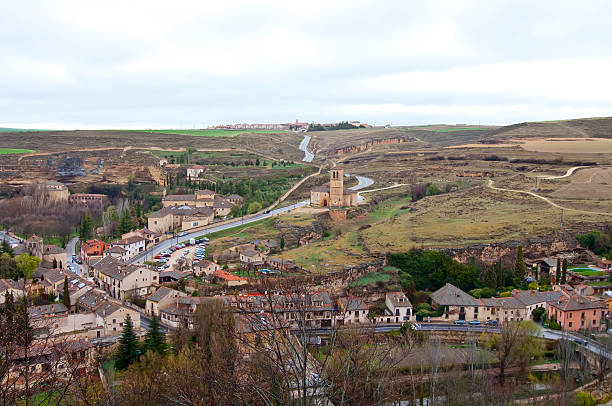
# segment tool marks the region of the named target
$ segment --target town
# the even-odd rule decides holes
[[[207,405],[292,406],[612,406],[612,100],[609,83],[612,5],[605,2],[405,2],[135,2],[7,2],[1,13],[0,114],[0,406],[203,406]]]

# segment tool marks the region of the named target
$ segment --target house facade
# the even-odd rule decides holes
[[[123,238],[110,244],[111,248],[117,247],[121,248],[126,251],[124,258],[126,259],[130,259],[137,255],[145,250],[145,239],[139,236],[130,236],[132,237]]]
[[[605,329],[606,325],[605,319],[607,312],[607,307],[604,302],[598,301],[593,301],[586,297],[579,295],[563,295],[555,302],[550,303],[547,312],[549,318],[554,319],[561,325],[562,329],[568,331],[595,330],[597,331]]]

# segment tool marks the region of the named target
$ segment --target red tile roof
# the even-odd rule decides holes
[[[233,274],[222,270],[217,270],[212,274],[216,277],[229,281],[241,281],[246,280],[248,279]]]

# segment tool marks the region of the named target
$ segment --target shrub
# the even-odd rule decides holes
[[[543,308],[537,308],[532,311],[533,319],[534,321],[539,322],[540,322],[545,312],[545,309]]]
[[[512,292],[508,291],[504,292],[502,292],[500,293],[500,297],[510,297],[512,296]]]

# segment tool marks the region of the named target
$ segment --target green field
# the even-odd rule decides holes
[[[568,269],[573,272],[578,273],[584,276],[597,276],[603,274],[603,272],[601,271],[595,270],[588,268],[575,268],[571,269]]]
[[[351,283],[350,282],[350,286],[359,286],[374,285],[379,281],[385,283],[389,281],[391,277],[389,274],[380,272],[372,272],[374,273],[369,273],[362,276],[356,280]]]
[[[32,153],[36,152],[34,150],[24,149],[3,148],[0,148],[0,155],[9,154],[17,154],[28,153]]]
[[[137,130],[135,131],[142,132],[169,134],[197,136],[227,137],[233,137],[239,135],[247,133],[272,134],[278,134],[287,133],[287,131],[275,130],[237,130],[215,129],[204,129],[182,130],[173,130],[169,129],[167,130]]]

